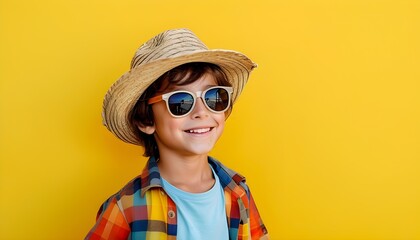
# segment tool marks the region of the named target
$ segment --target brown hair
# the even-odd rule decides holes
[[[140,97],[131,112],[129,117],[132,129],[136,134],[139,141],[145,149],[144,156],[148,157],[152,156],[159,157],[159,151],[154,136],[145,133],[139,130],[138,126],[152,126],[154,122],[152,107],[147,102],[148,99],[160,93],[162,93],[173,85],[180,86],[187,85],[201,78],[205,74],[211,74],[214,78],[219,86],[231,86],[225,74],[219,66],[210,63],[196,62],[181,65],[166,72],[149,86]],[[232,103],[230,108],[226,113],[226,117],[229,115],[232,109]]]

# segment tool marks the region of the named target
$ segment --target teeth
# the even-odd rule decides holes
[[[202,129],[195,129],[187,130],[188,133],[204,133],[210,131],[210,128],[204,128]]]

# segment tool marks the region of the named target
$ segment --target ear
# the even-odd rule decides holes
[[[155,130],[155,126],[154,124],[150,126],[138,126],[138,129],[144,133],[150,135],[154,134]]]

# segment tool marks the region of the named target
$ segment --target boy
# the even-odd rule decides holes
[[[143,146],[145,150],[145,156],[150,157],[141,175],[134,179],[104,203],[99,210],[96,223],[85,239],[246,239],[268,239],[268,235],[244,178],[207,155],[223,132],[226,119],[232,110],[232,105],[240,94],[255,64],[243,54],[226,50],[210,50],[188,29],[177,29],[164,32],[154,37],[139,48],[132,60],[131,70],[122,76],[108,91],[104,99],[103,112],[103,124],[122,141]]]

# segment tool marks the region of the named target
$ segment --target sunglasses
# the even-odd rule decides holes
[[[226,111],[230,106],[231,99],[231,95],[233,91],[233,87],[219,86],[214,86],[216,87],[211,87],[203,91],[199,91],[195,93],[183,90],[171,92],[153,97],[148,100],[148,105],[153,104],[161,101],[165,101],[169,112],[173,117],[183,117],[189,114],[193,109],[196,103],[196,99],[200,97],[203,101],[208,110],[215,113],[221,113]]]

